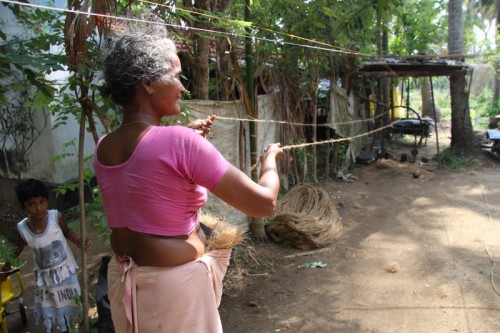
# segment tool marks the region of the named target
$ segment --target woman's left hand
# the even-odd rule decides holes
[[[199,119],[195,120],[188,124],[188,127],[193,129],[197,131],[198,133],[204,137],[211,131],[212,125],[216,117],[215,115],[211,115],[204,119]]]

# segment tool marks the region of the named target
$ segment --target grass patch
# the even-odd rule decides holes
[[[448,147],[441,152],[439,158],[439,162],[442,167],[448,170],[456,172],[466,172],[478,166],[479,162],[474,157],[468,156],[461,156],[456,154],[452,149]]]

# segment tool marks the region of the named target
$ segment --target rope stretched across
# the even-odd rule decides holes
[[[325,189],[308,184],[300,184],[295,186],[285,195],[279,200],[275,214],[269,218],[266,227],[266,232],[273,240],[301,249],[312,249],[326,246],[334,242],[340,235],[342,231],[342,227],[341,220],[337,212],[335,204],[329,194]]]

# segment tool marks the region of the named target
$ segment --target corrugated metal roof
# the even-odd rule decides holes
[[[381,62],[367,63],[361,66],[360,71],[359,69],[360,74],[366,77],[380,78],[385,77],[418,77],[441,76],[446,76],[463,71],[469,71],[473,69],[465,63],[452,61],[429,62],[421,61],[407,61],[401,62],[393,60],[388,60]]]

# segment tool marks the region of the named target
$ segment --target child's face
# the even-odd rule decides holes
[[[38,197],[34,197],[24,202],[24,208],[28,215],[34,219],[40,219],[45,218],[48,208],[48,200],[45,198],[40,196]]]

